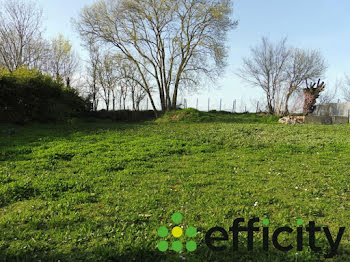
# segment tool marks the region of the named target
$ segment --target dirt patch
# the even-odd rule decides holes
[[[304,124],[305,122],[305,116],[288,116],[280,118],[278,122],[284,124]]]

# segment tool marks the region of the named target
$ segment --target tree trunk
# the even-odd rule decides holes
[[[165,112],[166,110],[166,102],[164,94],[164,89],[162,88],[160,83],[159,82],[158,80],[159,90],[160,101],[161,103],[161,108],[162,112]]]
[[[133,109],[133,111],[136,111],[135,96],[135,89],[132,89],[131,94]]]
[[[306,81],[306,85],[307,87],[303,89],[303,92],[305,97],[303,111],[304,115],[308,115],[313,113],[316,107],[315,106],[317,99],[320,95],[320,94],[323,90],[324,92],[325,86],[324,82],[320,83],[320,79],[319,79],[316,87],[315,88],[316,83],[312,84],[309,87]]]
[[[96,104],[96,96],[94,92],[93,97],[93,111],[97,111]]]
[[[175,84],[174,89],[173,97],[171,107],[170,109],[172,110],[176,110],[177,108],[177,100],[178,92],[179,80],[177,80]]]
[[[119,103],[119,109],[122,110],[122,93],[120,94]]]
[[[116,97],[115,99],[115,94],[113,91],[113,99],[112,97],[113,101],[112,100],[113,107],[113,111],[115,111],[115,103]]]
[[[289,91],[286,96],[285,106],[284,115],[287,115],[285,116],[289,115],[289,101],[291,94]]]
[[[267,94],[267,102],[269,114],[274,114],[275,112],[273,107],[271,98],[269,94]]]
[[[151,94],[149,91],[146,91],[152,106],[152,108],[154,112],[156,118],[158,118],[158,112],[157,110]]]
[[[70,79],[68,76],[66,79],[66,85],[69,89],[70,87]]]

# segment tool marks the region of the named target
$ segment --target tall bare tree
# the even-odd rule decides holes
[[[9,70],[12,71],[22,66],[35,67],[42,69],[45,65],[45,61],[48,57],[48,45],[41,35],[42,9],[38,7],[36,3],[31,1],[17,0],[1,0],[0,5],[0,64]]]
[[[254,86],[261,87],[266,96],[267,105],[269,113],[274,114],[289,114],[289,103],[291,98],[296,99],[302,94],[302,85],[305,81],[317,79],[324,75],[327,68],[325,61],[321,53],[315,50],[304,50],[297,48],[291,48],[287,46],[285,38],[278,42],[273,43],[263,36],[261,44],[251,49],[251,58],[244,58],[242,66],[238,73],[241,78]]]
[[[342,85],[343,96],[345,100],[345,101],[350,102],[350,77],[347,75],[345,75],[345,83],[346,84]]]
[[[238,73],[241,78],[254,86],[260,87],[265,93],[268,110],[269,114],[274,114],[276,110],[276,106],[280,103],[279,95],[283,87],[283,83],[286,79],[285,71],[290,54],[290,49],[286,45],[286,37],[276,44],[275,44],[265,37],[263,37],[259,46],[251,48],[251,58],[244,58],[242,66]]]
[[[117,63],[119,79],[119,83],[120,103],[120,109],[125,108],[125,102],[129,93],[132,105],[132,109],[139,112],[141,103],[147,95],[145,91],[139,84],[143,80],[138,76],[140,76],[137,72],[135,65],[127,59],[126,59],[121,56],[117,56]],[[123,101],[123,106],[121,105]]]
[[[130,80],[130,85],[129,83],[130,89],[130,93],[132,105],[133,110],[136,111],[140,111],[140,105],[141,103],[145,98],[147,94],[146,93],[135,81]]]
[[[328,88],[323,92],[321,93],[319,98],[317,102],[319,103],[317,104],[326,104],[336,102],[338,94],[338,90],[343,87],[343,81],[340,79],[338,77],[332,85],[329,85],[328,83],[327,87],[331,86],[333,88]]]
[[[119,96],[120,110],[126,110],[126,102],[128,95],[129,91],[129,79],[125,78],[119,82]]]
[[[85,45],[89,52],[89,58],[87,62],[87,69],[86,67],[87,74],[87,78],[86,80],[88,89],[87,93],[90,98],[91,98],[92,102],[92,108],[93,112],[98,110],[99,100],[100,87],[98,79],[99,76],[98,71],[99,64],[101,60],[101,55],[98,47],[94,39],[89,39]]]
[[[231,19],[232,9],[231,0],[141,0],[137,1],[125,0],[99,0],[91,6],[84,8],[76,25],[77,29],[84,38],[91,35],[113,45],[130,61],[134,64],[141,80],[138,84],[142,87],[147,94],[154,110],[156,112],[156,103],[152,94],[155,88],[158,92],[162,111],[176,108],[179,90],[183,86],[190,83],[194,86],[201,75],[212,76],[221,72],[225,64],[226,50],[225,41],[227,32],[238,24]]]
[[[54,77],[59,81],[65,81],[66,86],[70,86],[70,82],[72,79],[73,75],[76,71],[78,66],[78,59],[72,48],[70,41],[64,38],[65,37],[61,34],[56,38],[52,39],[51,46],[51,53],[49,65],[50,66],[50,70]]]
[[[116,108],[116,89],[119,78],[117,74],[117,71],[116,64],[113,59],[113,55],[109,52],[106,52],[102,57],[98,64],[98,76],[100,87],[101,85],[102,97],[106,105],[106,109],[108,112],[111,104],[112,102],[113,110],[117,109]]]
[[[286,92],[284,104],[284,114],[289,115],[289,101],[293,94],[299,89],[301,89],[302,84],[307,80],[314,80],[319,78],[323,76],[325,72],[327,67],[324,59],[322,55],[319,51],[311,50],[304,50],[296,48],[291,50],[289,59],[285,69],[286,71]]]

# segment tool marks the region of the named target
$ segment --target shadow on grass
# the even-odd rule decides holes
[[[72,135],[83,137],[87,135],[101,134],[105,132],[113,131],[136,130],[140,129],[145,126],[154,124],[154,121],[146,121],[134,123],[121,122],[117,122],[110,120],[101,120],[73,119],[68,122],[60,122],[47,124],[33,123],[24,126],[11,124],[0,124],[0,146],[9,146],[13,145],[20,146],[24,146],[33,142],[42,141],[68,140],[73,139]]]
[[[286,253],[273,250],[266,252],[262,250],[255,250],[251,252],[245,251],[233,252],[232,250],[228,249],[222,252],[214,252],[209,250],[206,246],[202,245],[194,253],[184,252],[176,253],[173,251],[168,251],[163,253],[155,249],[153,250],[127,250],[120,255],[114,246],[102,246],[94,250],[85,251],[80,249],[76,249],[67,253],[56,253],[52,250],[36,251],[29,252],[22,255],[13,255],[5,254],[3,250],[0,250],[0,255],[1,261],[107,261],[123,262],[134,261],[147,261],[154,262],[167,261],[171,262],[180,261],[202,262],[207,261],[211,261],[224,262],[228,261],[257,262],[288,262],[293,261],[297,262],[308,261],[348,261],[349,252],[346,253],[344,250],[340,250],[338,255],[331,259],[324,259],[322,254],[312,254],[309,252],[299,254],[292,251]]]

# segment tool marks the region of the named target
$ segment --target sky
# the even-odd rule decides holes
[[[222,109],[231,110],[233,101],[237,101],[237,108],[241,110],[246,107],[251,109],[257,101],[264,99],[263,94],[259,89],[248,86],[235,74],[241,65],[242,58],[250,56],[250,48],[258,44],[262,36],[267,36],[273,41],[277,41],[284,37],[288,37],[288,44],[295,47],[320,50],[326,59],[328,66],[325,81],[328,88],[333,88],[336,79],[344,77],[345,72],[350,74],[350,15],[350,1],[345,0],[233,0],[234,6],[233,18],[239,21],[238,27],[229,33],[227,41],[229,48],[228,66],[217,84],[209,89],[204,89],[198,94],[186,94],[187,105],[194,108],[198,99],[199,109],[206,110],[208,106],[208,98],[210,98],[210,109],[219,109],[220,99],[222,99]],[[95,0],[37,0],[44,12],[44,24],[46,37],[50,39],[61,33],[72,42],[73,46],[77,52],[84,56],[79,37],[71,23],[71,18],[77,18],[80,11],[84,6],[92,4]]]

